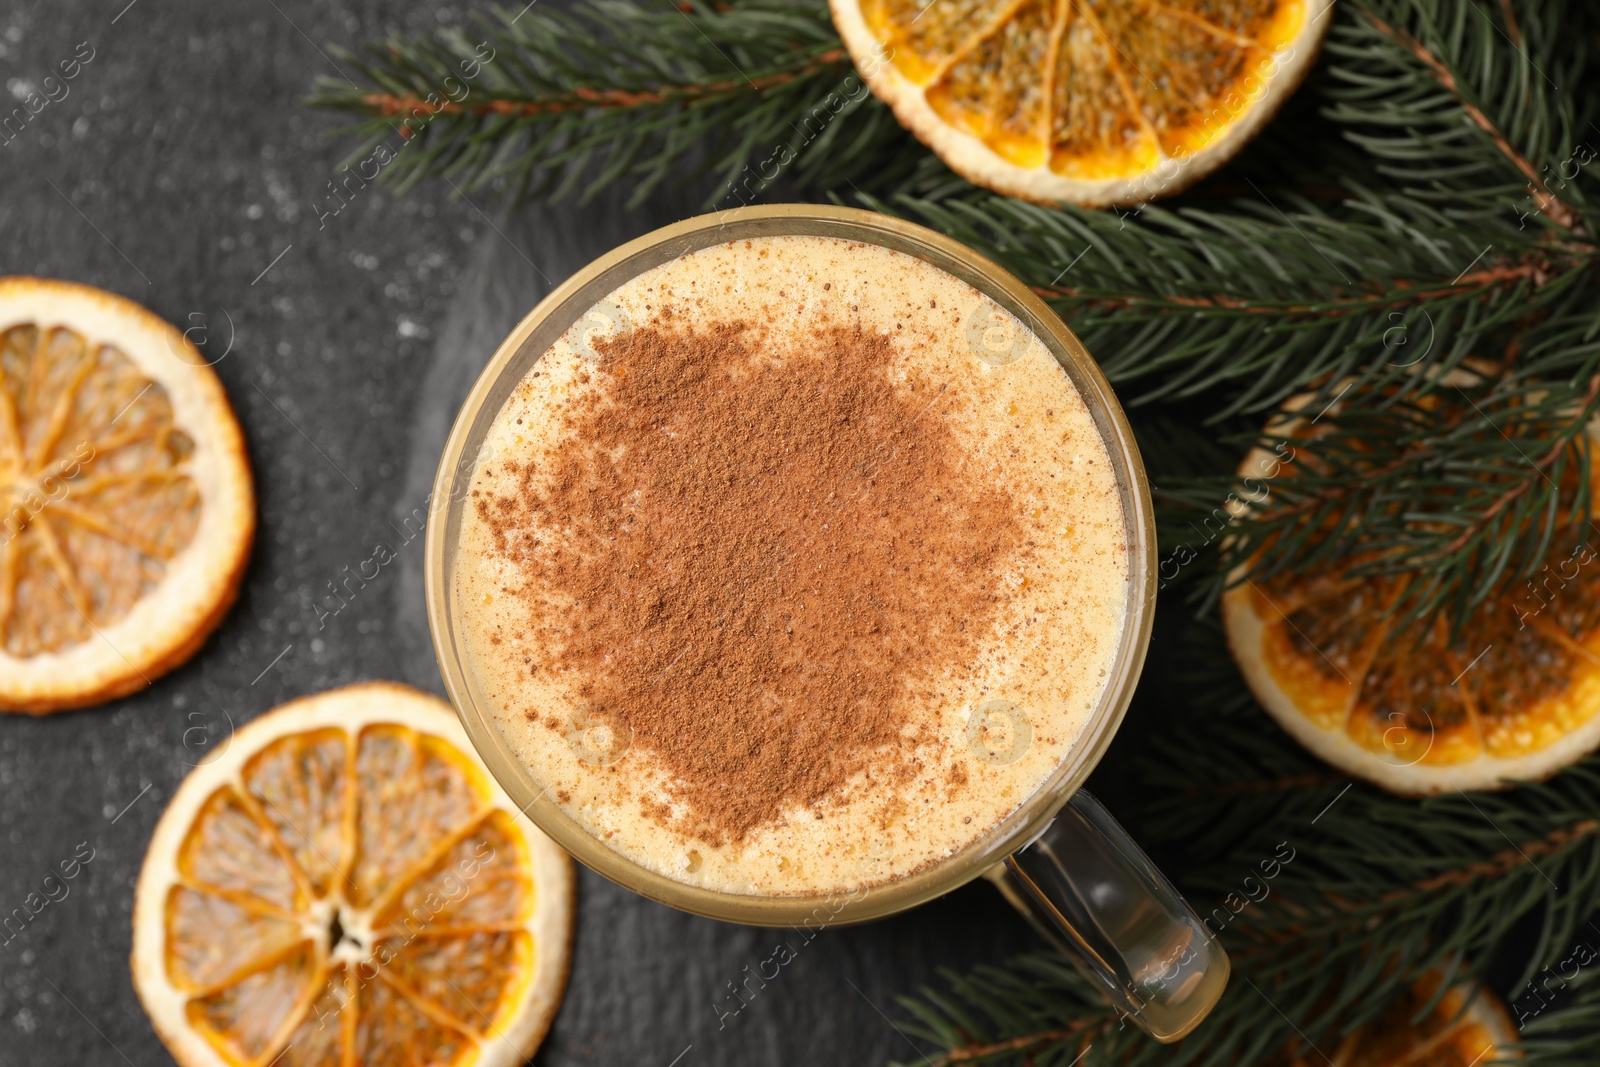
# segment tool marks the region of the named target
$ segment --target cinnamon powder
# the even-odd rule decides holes
[[[678,809],[647,803],[641,815],[715,845],[738,839],[799,805],[819,810],[864,775],[867,788],[889,789],[919,769],[909,703],[935,698],[941,677],[966,671],[991,631],[1002,596],[1000,567],[1026,549],[1014,501],[967,466],[945,418],[956,402],[938,383],[916,376],[891,382],[891,340],[842,324],[818,332],[803,351],[770,351],[771,333],[760,323],[727,323],[696,329],[667,317],[599,345],[598,380],[563,411],[562,449],[542,464],[515,465],[516,492],[476,502],[501,552],[515,558],[526,582],[517,589],[547,660],[528,669],[553,672],[575,702],[661,763]],[[528,717],[560,732],[567,725],[532,710]]]

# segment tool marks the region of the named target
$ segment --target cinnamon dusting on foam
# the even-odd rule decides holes
[[[913,776],[926,727],[909,710],[934,698],[939,680],[973,662],[1008,592],[1000,572],[1031,555],[1016,499],[966,464],[943,411],[956,401],[924,374],[892,382],[890,338],[838,322],[792,337],[776,321],[716,323],[700,330],[666,314],[600,345],[596,382],[559,415],[567,447],[553,457],[502,466],[517,477],[502,493],[475,493],[475,504],[498,552],[517,563],[523,581],[512,588],[537,643],[550,649],[538,667],[589,709],[591,717],[661,762],[683,814],[660,802],[644,802],[640,814],[716,847],[800,807],[814,808],[860,787],[892,789]],[[568,725],[535,709],[527,714],[559,733]],[[534,545],[517,536],[530,528],[549,532]]]

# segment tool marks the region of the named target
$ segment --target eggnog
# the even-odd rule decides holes
[[[1085,402],[1042,342],[987,296],[926,261],[868,243],[783,235],[699,249],[639,275],[601,300],[538,360],[495,417],[473,478],[453,561],[456,610],[469,663],[503,733],[544,791],[593,836],[636,863],[682,882],[735,894],[836,894],[897,879],[937,863],[980,839],[1035,792],[1077,742],[1106,684],[1127,615],[1129,555],[1123,509],[1110,457]]]

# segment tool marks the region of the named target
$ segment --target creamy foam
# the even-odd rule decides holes
[[[652,752],[616,736],[575,698],[571,678],[529,672],[526,664],[544,660],[563,620],[513,594],[523,577],[479,509],[466,508],[454,562],[457,611],[469,661],[510,745],[567,813],[610,847],[642,866],[683,882],[727,892],[765,895],[834,893],[895,879],[944,859],[981,837],[1035,792],[1075,744],[1104,687],[1121,634],[1127,601],[1128,554],[1121,503],[1109,456],[1083,400],[1043,344],[996,304],[956,278],[914,257],[870,245],[816,237],[774,237],[704,248],[647,272],[610,294],[547,351],[494,418],[471,489],[486,498],[515,493],[519,477],[505,462],[547,465],[574,443],[563,436],[574,406],[608,389],[602,355],[605,339],[667,315],[686,323],[766,322],[770,351],[802,350],[821,331],[845,322],[892,339],[886,373],[892,382],[935,381],[947,388],[915,418],[941,420],[956,437],[969,470],[1015,502],[1017,530],[1029,546],[989,577],[1005,594],[974,661],[907,696],[901,758],[916,771],[887,785],[864,772],[836,797],[789,810],[738,839],[715,845],[647,812],[681,807],[681,793]],[[559,524],[533,522],[518,535],[534,542],[562,536]]]

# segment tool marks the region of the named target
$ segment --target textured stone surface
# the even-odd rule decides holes
[[[261,529],[241,600],[213,639],[190,664],[115,705],[38,720],[0,720],[0,912],[16,907],[82,841],[96,852],[69,892],[0,951],[0,1065],[169,1063],[136,1000],[127,973],[132,889],[153,824],[185,771],[235,726],[286,699],[362,678],[392,678],[439,690],[422,612],[419,538],[338,614],[319,620],[314,604],[343,567],[356,565],[424,500],[454,408],[497,342],[553,282],[623,239],[693,212],[693,201],[665,196],[631,214],[614,201],[502,215],[488,198],[462,204],[441,184],[425,184],[403,199],[372,187],[319,227],[317,206],[348,143],[326,137],[342,120],[301,106],[315,76],[338,76],[325,48],[462,21],[460,8],[288,0],[81,2],[14,0],[0,10],[0,88],[8,107],[85,42],[94,50],[63,100],[45,107],[0,153],[0,271],[75,279],[125,294],[184,326],[207,324],[218,368],[246,430],[260,491]],[[972,886],[906,917],[818,935],[739,1015],[718,1019],[728,990],[790,934],[721,924],[676,913],[584,873],[572,986],[539,1063],[704,1064],[918,1061],[921,1057],[890,1025],[894,996],[934,979],[936,966],[1000,960],[1034,941],[987,886]]]

